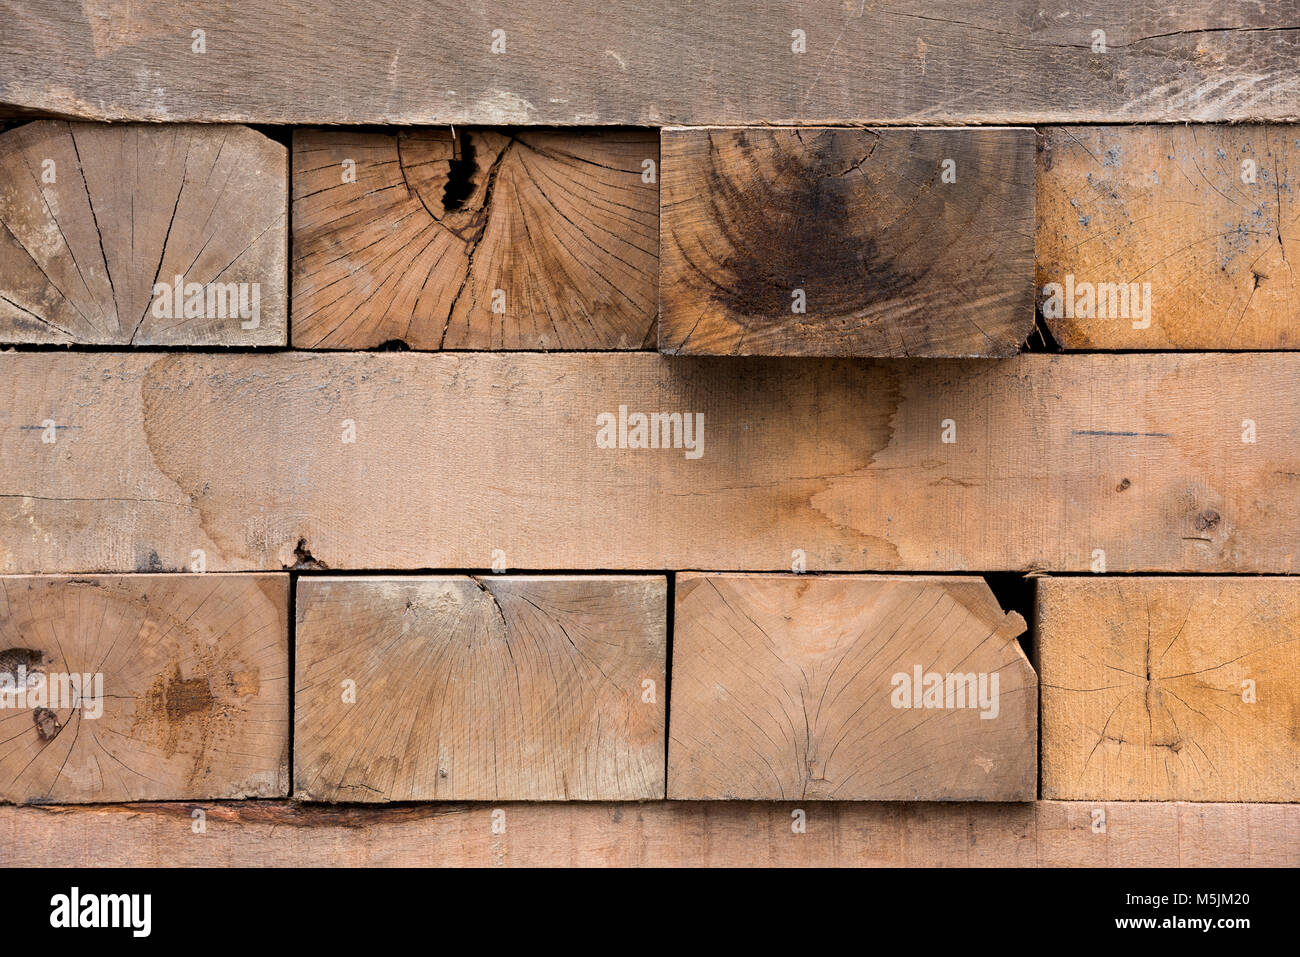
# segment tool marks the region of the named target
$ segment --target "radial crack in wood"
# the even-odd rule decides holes
[[[393,579],[313,577],[298,582],[294,768],[296,796],[303,800],[365,802],[419,800],[640,800],[663,797],[666,627],[666,581],[658,577],[467,577]]]
[[[658,248],[657,135],[648,130],[503,132],[489,129],[411,129],[391,134],[306,130],[294,134],[294,281],[293,340],[296,347],[356,349],[399,343],[416,350],[630,350],[654,345]]]
[[[160,346],[240,346],[285,345],[287,338],[287,149],[244,126],[116,125],[38,121],[0,134],[0,342]]]
[[[1042,783],[1044,797],[1089,800],[1300,801],[1300,706],[1295,689],[1300,682],[1300,582],[1289,578],[1095,578],[1046,578],[1039,581],[1037,650],[1042,682]]]
[[[1032,801],[1037,795],[1037,678],[1017,640],[1027,627],[1019,613],[1004,613],[983,579],[942,577],[748,575],[691,573],[677,575],[667,794],[674,799],[804,800],[963,800]]]
[[[73,578],[0,577],[0,690],[0,733],[0,801],[65,803],[279,797],[288,795],[288,575],[134,575]]]

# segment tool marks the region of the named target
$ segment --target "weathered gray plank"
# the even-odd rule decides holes
[[[209,0],[162,0],[144,7],[115,0],[93,0],[76,9],[55,0],[6,0],[0,37],[0,102],[84,118],[311,123],[730,125],[760,123],[1158,121],[1300,118],[1300,12],[1296,1],[1192,0],[1176,5],[1150,0],[1094,0],[1084,6],[1064,0],[910,0],[885,4],[838,0],[766,3],[726,0],[670,6],[627,0],[590,5],[529,0],[488,7],[451,2],[280,0],[244,6]],[[194,52],[196,30],[203,30],[204,52]]]

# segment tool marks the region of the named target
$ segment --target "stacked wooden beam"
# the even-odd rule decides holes
[[[492,23],[449,4],[233,13],[223,3],[163,3],[145,20],[117,8],[68,16],[35,2],[0,41],[0,462],[0,838],[10,863],[1295,865],[1300,862],[1300,568],[1300,301],[1293,266],[1300,256],[1297,36],[1256,5],[1196,5],[1173,15],[1102,1],[1083,14],[1013,1],[797,11],[724,2],[667,30],[660,12],[617,0],[556,51],[549,8],[529,1]],[[166,78],[138,80],[166,56]]]

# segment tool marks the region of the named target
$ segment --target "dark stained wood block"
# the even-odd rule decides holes
[[[684,128],[663,130],[659,349],[669,353],[720,355],[941,356],[1007,356],[1017,352],[1033,327],[1034,133],[1029,129]]]

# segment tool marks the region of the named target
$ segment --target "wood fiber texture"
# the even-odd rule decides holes
[[[1300,119],[1300,13],[1294,0],[1187,0],[1176,5],[1150,0],[948,0],[939,8],[928,0],[875,4],[826,0],[756,4],[749,0],[719,0],[670,9],[636,0],[614,0],[596,5],[530,0],[489,8],[442,0],[413,5],[395,0],[272,0],[252,6],[205,0],[162,0],[143,6],[116,0],[88,0],[76,9],[54,0],[7,0],[0,43],[0,103],[89,119],[317,124],[530,124],[717,125],[738,124],[1156,122]],[[194,29],[206,29],[204,53],[195,53]]]
[[[1300,259],[1300,203],[1292,183],[1300,173],[1300,128],[1274,125],[1172,126],[1053,127],[1041,132],[1038,156],[1037,273],[1040,306],[1054,338],[1066,349],[1295,349],[1300,346],[1300,288],[1295,271]]]
[[[90,808],[0,807],[0,840],[12,865],[83,866],[493,866],[642,866],[1121,867],[1294,867],[1300,864],[1300,805],[1036,802],[1032,804],[747,802],[657,802],[635,805],[599,803],[340,807],[263,801],[227,804],[112,805]],[[792,832],[792,809],[806,812],[806,833]],[[205,813],[206,833],[192,832],[192,810]],[[494,834],[493,819],[504,813],[505,832]]]
[[[243,126],[115,125],[40,120],[0,134],[0,343],[166,346],[283,346],[287,340],[288,168],[285,147]]]
[[[653,130],[534,131],[406,129],[393,133],[306,130],[294,133],[294,272],[293,343],[300,348],[363,349],[397,341],[413,349],[624,350],[653,346],[658,268],[658,138]]]
[[[288,796],[288,575],[133,575],[70,578],[0,577],[0,672],[6,688],[27,687],[25,695],[0,693],[0,800],[18,802],[94,803],[145,800],[182,800]],[[59,677],[75,674],[93,676],[77,686],[90,692],[76,699],[54,693]],[[44,705],[29,696],[47,688]]]
[[[455,576],[442,578],[304,578],[298,582],[294,768],[296,797],[323,801],[486,800],[639,800],[663,798],[667,587],[663,577]],[[355,695],[351,702],[343,692],[350,681]]]
[[[1032,129],[692,128],[663,130],[659,348],[663,352],[712,355],[1007,356],[1016,353],[1033,328],[1034,141]]]
[[[1300,702],[1295,691],[1300,678],[1300,581],[1290,578],[1088,578],[1040,579],[1037,646],[1042,680],[1042,785],[1044,797],[1072,799],[1300,802]]]
[[[1293,573],[1300,525],[1295,503],[1300,463],[1300,357],[1291,354],[1027,356],[997,362],[907,361],[876,362],[664,357],[651,354],[513,355],[318,354],[184,355],[0,354],[0,462],[0,572],[166,571],[189,566],[193,549],[205,549],[208,570],[485,568],[498,550],[509,568],[656,571],[672,569],[786,570],[800,549],[810,571],[970,571],[1021,570]],[[685,414],[677,448],[618,448],[620,406],[631,443],[633,414]]]
[[[679,574],[677,578],[669,752],[669,798],[691,799],[814,800],[1029,801],[1037,797],[1037,678],[1017,640],[1027,627],[1019,613],[1004,613],[982,578],[924,577]],[[919,687],[931,675],[953,680],[950,699],[941,687],[933,701],[923,702]]]

